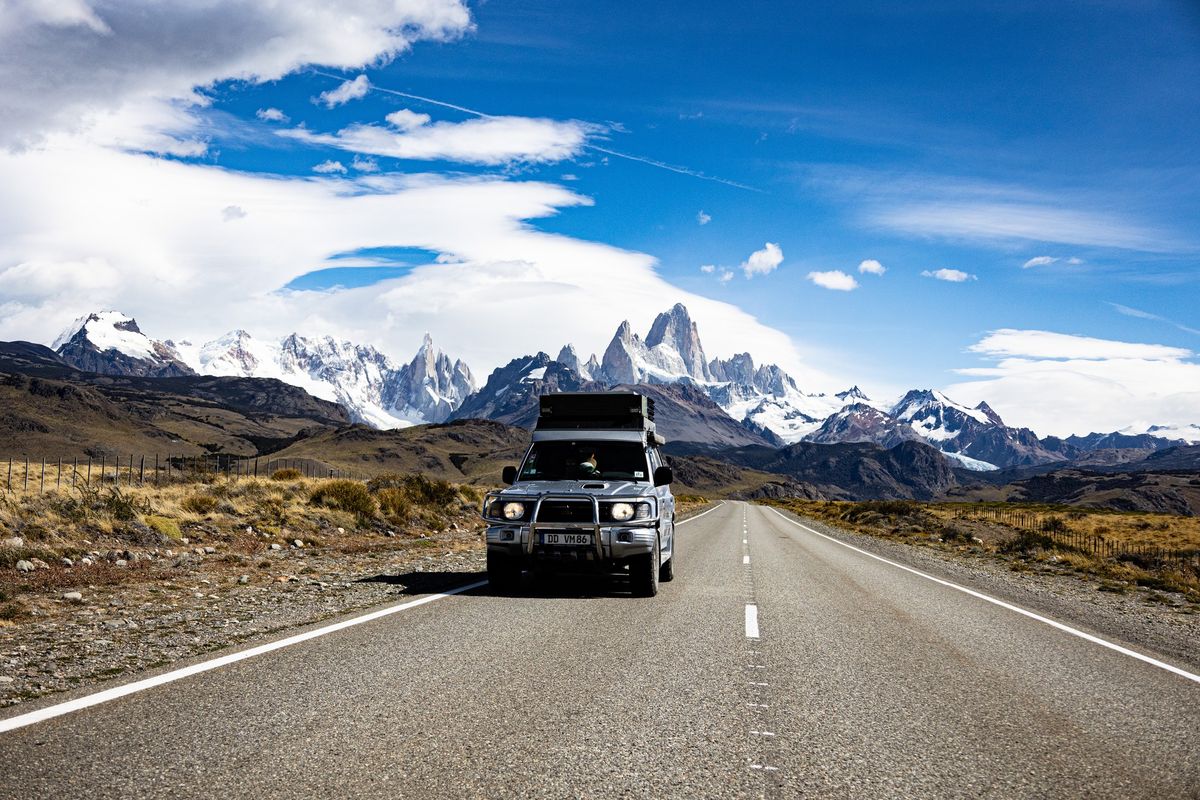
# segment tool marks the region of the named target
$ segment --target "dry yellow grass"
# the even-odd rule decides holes
[[[1181,593],[1191,604],[1200,604],[1200,519],[1172,515],[1002,503],[970,504],[945,504],[904,501],[831,502],[798,500],[764,501],[864,534],[1006,560],[1017,571],[1034,568],[1044,572],[1070,573],[1100,581],[1101,590],[1128,591],[1135,587]],[[1091,550],[1091,537],[1098,537],[1118,551],[1157,548],[1181,552],[1184,557],[1161,561],[1132,552],[1109,557]],[[1038,531],[1044,523],[1054,520],[1055,538]],[[1073,534],[1085,537],[1085,547],[1072,546]],[[1018,526],[1004,521],[1010,514],[1021,520]]]

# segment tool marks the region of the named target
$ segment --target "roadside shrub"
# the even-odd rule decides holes
[[[188,497],[183,500],[181,504],[182,508],[189,512],[201,515],[206,515],[212,513],[217,507],[219,503],[217,498],[208,494],[196,494]]]
[[[135,520],[140,515],[151,512],[151,507],[148,500],[129,496],[122,493],[119,488],[114,486],[105,495],[102,502],[103,509],[116,520],[127,521]]]
[[[284,482],[296,481],[302,478],[303,474],[300,470],[293,468],[282,468],[274,471],[270,476],[272,480]]]
[[[161,535],[175,541],[179,541],[182,537],[182,533],[179,524],[176,520],[165,517],[152,515],[147,515],[144,520],[148,526]]]
[[[972,535],[968,532],[951,523],[947,523],[942,525],[938,531],[938,536],[946,543],[956,542],[960,541],[968,543],[972,541]]]
[[[309,498],[310,503],[340,510],[355,514],[361,521],[374,516],[377,510],[376,502],[365,485],[357,481],[342,479],[324,481],[312,491]]]
[[[412,506],[406,494],[402,489],[391,487],[385,487],[375,492],[375,498],[379,504],[380,512],[388,519],[407,520],[411,514]]]
[[[412,505],[429,506],[442,508],[458,501],[459,493],[452,483],[443,479],[432,479],[423,474],[411,474],[385,473],[371,479],[366,486],[373,494],[388,489],[400,490]]]
[[[1051,516],[1044,520],[1041,526],[1042,531],[1048,533],[1064,533],[1069,529],[1066,523],[1061,517]]]
[[[1055,548],[1056,544],[1050,536],[1029,531],[1021,531],[1015,538],[1002,545],[1000,549],[1002,552],[1027,554],[1040,550],[1051,550]]]

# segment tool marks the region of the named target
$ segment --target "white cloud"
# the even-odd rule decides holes
[[[1049,265],[1055,263],[1059,260],[1057,257],[1045,256],[1038,256],[1029,259],[1022,264],[1023,269]]]
[[[703,273],[710,274],[714,272],[716,268],[715,265],[702,265],[699,270]]]
[[[346,173],[347,169],[340,161],[332,160],[327,160],[312,167],[313,171],[320,174]]]
[[[970,280],[977,280],[977,276],[955,269],[944,268],[932,271],[926,270],[921,272],[921,276],[934,278],[941,281],[954,282],[964,282]]]
[[[969,349],[973,351],[994,356],[1027,356],[1042,359],[1178,359],[1189,357],[1190,351],[1183,348],[1123,342],[1089,337],[1036,330],[1002,329],[991,333]]]
[[[0,147],[34,146],[55,132],[90,132],[104,120],[125,139],[145,132],[145,117],[166,112],[146,112],[148,106],[205,105],[202,89],[227,78],[260,83],[277,79],[311,63],[347,70],[386,62],[422,39],[449,40],[470,28],[470,14],[462,0],[301,0],[270,4],[217,0],[200,3],[166,3],[155,0],[71,0],[47,2],[6,3],[0,14],[0,141]]]
[[[261,120],[275,122],[288,122],[290,118],[279,109],[272,107],[267,108],[261,108],[256,111],[256,117]]]
[[[230,205],[222,208],[222,218],[226,221],[231,221],[243,218],[247,216],[247,212],[242,207],[235,205]]]
[[[378,172],[379,168],[377,162],[372,158],[355,155],[351,162],[351,168],[360,172],[369,173]]]
[[[867,259],[860,262],[858,268],[859,274],[871,274],[881,276],[886,272],[886,268],[877,260],[873,259]]]
[[[1110,340],[1044,331],[1008,329],[992,332],[969,349],[996,363],[987,367],[955,370],[969,380],[946,388],[956,399],[973,404],[985,399],[1009,424],[1032,427],[1040,435],[1065,435],[1130,428],[1141,430],[1151,424],[1185,424],[1200,421],[1200,369],[1195,354],[1185,348]]]
[[[1067,259],[1067,264],[1075,266],[1080,265],[1084,263],[1084,260],[1078,257],[1071,257]]]
[[[1187,333],[1195,335],[1200,335],[1200,329],[1195,328],[1185,325],[1166,317],[1157,314],[1120,304],[1111,302],[1107,303],[1119,313],[1126,316],[1165,323]]]
[[[711,221],[712,217],[701,209],[697,214],[696,218],[698,224],[702,226],[707,224]]]
[[[481,375],[516,355],[557,348],[567,341],[600,353],[623,318],[643,327],[675,301],[686,303],[700,326],[707,352],[722,357],[749,350],[758,358],[779,363],[807,387],[831,389],[837,382],[811,366],[815,358],[832,364],[825,354],[802,353],[790,339],[732,305],[681,290],[660,278],[654,257],[535,230],[528,223],[592,201],[555,184],[490,177],[442,179],[426,175],[365,175],[349,178],[255,176],[221,168],[96,148],[0,154],[0,339],[52,340],[74,317],[97,308],[117,308],[134,315],[149,334],[205,341],[240,326],[259,336],[281,336],[294,330],[335,335],[374,344],[402,359],[415,351],[425,330],[431,331],[445,350],[464,359]],[[324,292],[282,292],[278,289],[305,272],[337,265],[328,256],[361,248],[414,246],[446,257],[370,287]],[[518,297],[539,311],[539,326],[511,326],[512,305],[494,302],[498,295]],[[251,212],[232,225],[215,212],[232,204]]]
[[[579,180],[577,175],[570,173],[565,173],[560,176],[560,180],[568,182],[574,182]]]
[[[859,284],[854,277],[842,271],[834,270],[830,271],[814,271],[809,273],[806,278],[818,286],[828,289],[839,291],[851,291],[858,288]]]
[[[902,201],[879,207],[870,212],[870,220],[887,228],[917,235],[987,241],[1015,240],[1110,247],[1155,252],[1170,252],[1191,247],[1167,233],[1131,221],[1107,212],[1065,208],[1052,203],[1008,202],[969,200],[943,200],[939,201]]]
[[[732,270],[726,269],[722,269],[722,270],[718,278],[719,282],[723,284],[727,284],[729,282],[733,279],[735,274]]]
[[[431,123],[431,117],[427,114],[415,112],[408,109],[400,109],[389,114],[385,117],[386,121],[393,127],[403,131],[409,131]]]
[[[364,73],[351,80],[347,80],[335,88],[321,93],[317,99],[329,109],[366,96],[371,87],[369,80]]]
[[[313,144],[334,147],[352,152],[404,159],[425,160],[446,160],[488,165],[498,165],[516,161],[535,163],[555,162],[572,157],[581,151],[588,137],[600,129],[588,123],[519,117],[486,117],[457,122],[429,123],[427,115],[404,111],[407,116],[399,117],[397,111],[387,117],[392,127],[358,124],[350,126],[334,134],[320,134],[301,128],[279,131],[279,135]]]
[[[783,259],[783,253],[778,244],[767,242],[763,248],[752,253],[746,261],[741,264],[741,268],[748,279],[758,275],[765,275],[775,270],[781,263]]]

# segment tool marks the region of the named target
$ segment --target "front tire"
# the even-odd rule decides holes
[[[493,590],[499,593],[509,593],[515,590],[519,585],[521,574],[519,566],[513,558],[506,554],[489,550],[487,554],[487,572],[489,584]]]
[[[673,580],[674,576],[674,567],[677,557],[676,550],[678,545],[674,545],[672,549],[671,557],[665,563],[661,564],[659,572],[659,578],[660,582],[669,582]]]
[[[661,544],[656,536],[655,549],[649,554],[635,556],[630,562],[630,578],[632,591],[635,596],[646,597],[653,597],[658,593],[661,564]]]

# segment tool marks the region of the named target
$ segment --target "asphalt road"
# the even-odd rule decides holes
[[[606,586],[577,580],[517,597],[489,597],[486,588],[446,598],[86,709],[0,734],[0,797],[324,797],[453,798],[556,797],[1200,797],[1200,684],[833,543],[763,508],[730,502],[680,528],[678,577],[653,599],[634,599]]]

